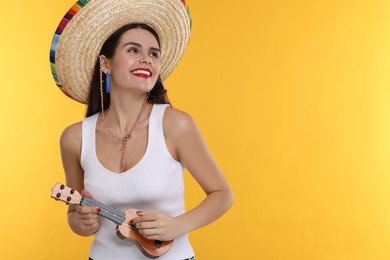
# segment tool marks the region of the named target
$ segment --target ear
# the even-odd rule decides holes
[[[100,63],[100,67],[105,74],[110,71],[109,66],[110,68],[110,61],[106,56],[102,55],[99,56]]]

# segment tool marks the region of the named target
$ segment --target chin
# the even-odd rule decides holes
[[[133,84],[126,86],[125,89],[132,90],[136,91],[145,92],[145,93],[151,91],[153,89],[154,85],[142,83],[140,84],[134,84],[133,82]]]
[[[147,85],[149,86],[141,86],[137,87],[137,91],[138,90],[141,92],[145,93],[149,92],[153,89],[154,85],[153,86]]]

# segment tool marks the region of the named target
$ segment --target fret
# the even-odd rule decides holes
[[[125,213],[116,209],[112,208],[101,203],[93,200],[87,197],[83,197],[80,203],[80,205],[85,206],[91,206],[96,207],[100,209],[99,215],[100,215],[114,222],[119,225],[123,223],[125,220]]]

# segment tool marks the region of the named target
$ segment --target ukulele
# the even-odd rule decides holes
[[[133,225],[129,223],[133,218],[138,217],[136,209],[129,209],[124,212],[115,209],[105,205],[90,198],[83,196],[75,190],[65,186],[65,185],[58,183],[52,188],[51,197],[69,204],[75,204],[83,206],[91,206],[99,208],[101,210],[98,214],[107,219],[112,221],[118,225],[116,231],[119,238],[124,239],[129,239],[135,241],[137,246],[144,255],[149,258],[157,258],[168,252],[172,245],[173,240],[168,241],[152,240],[147,239],[138,233],[138,229]]]

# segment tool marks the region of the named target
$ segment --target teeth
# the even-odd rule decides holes
[[[147,71],[143,70],[136,70],[131,73],[133,74],[143,74],[149,76],[150,76],[151,73]]]

